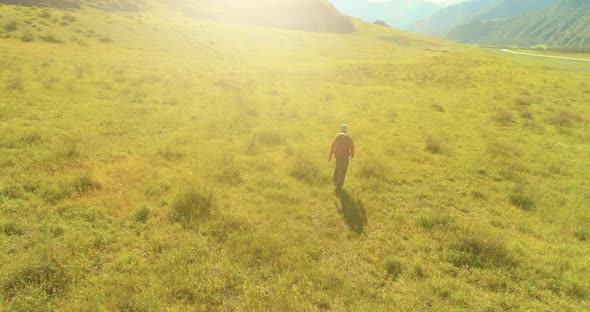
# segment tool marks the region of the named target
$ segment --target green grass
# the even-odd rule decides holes
[[[392,310],[589,310],[590,304],[588,225],[590,156],[588,70],[567,63],[528,59],[421,37],[382,27],[355,22],[358,32],[348,35],[297,32],[188,18],[163,8],[139,12],[105,12],[88,9],[65,11],[0,5],[0,16],[17,22],[17,29],[0,38],[0,285],[0,306],[8,310],[172,310],[373,311]],[[329,144],[343,122],[349,124],[358,155],[351,163],[344,192],[335,194],[330,182],[334,163],[327,163]],[[56,44],[39,39],[49,33],[64,43]],[[20,40],[29,31],[36,40]]]

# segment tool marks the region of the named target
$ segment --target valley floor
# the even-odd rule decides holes
[[[18,311],[170,310],[275,311],[327,310],[348,311],[434,310],[504,311],[508,310],[581,311],[590,310],[590,203],[590,130],[590,88],[587,71],[522,61],[519,57],[450,43],[356,22],[357,32],[350,35],[307,33],[192,19],[170,12],[113,13],[90,10],[70,11],[0,6],[0,15],[16,20],[19,26],[0,41],[0,308]],[[333,164],[327,162],[329,144],[341,123],[348,123],[357,147],[343,195],[335,195],[329,181]],[[20,38],[36,27],[32,43]],[[65,13],[72,17],[66,26],[61,23]],[[47,12],[58,21],[41,18]]]

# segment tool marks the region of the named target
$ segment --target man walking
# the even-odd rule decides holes
[[[341,127],[341,132],[334,139],[332,143],[330,152],[329,157],[329,161],[331,161],[333,154],[336,159],[336,165],[333,177],[333,182],[337,190],[341,190],[345,179],[349,163],[349,159],[353,159],[355,155],[355,147],[352,138],[347,134],[348,130],[348,126],[344,123]]]

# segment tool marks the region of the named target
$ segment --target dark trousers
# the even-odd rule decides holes
[[[336,158],[336,165],[333,177],[333,181],[334,185],[338,188],[342,188],[342,187],[344,183],[349,163],[349,158]]]

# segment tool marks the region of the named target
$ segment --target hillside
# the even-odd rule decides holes
[[[590,196],[590,106],[590,64],[526,57],[452,43],[353,20],[354,33],[303,32],[230,21],[232,10],[212,12],[196,5],[189,14],[168,2],[144,1],[137,10],[105,10],[82,5],[80,9],[0,5],[0,311],[459,311],[590,311]],[[343,192],[336,194],[330,182],[335,163],[327,161],[330,144],[341,123],[348,123],[357,148]]]
[[[499,46],[506,46],[510,45],[524,47],[542,45],[554,48],[590,48],[590,41],[586,39],[590,33],[590,4],[586,1],[570,0],[520,1],[516,2],[503,0],[482,0],[480,1],[468,2],[449,7],[429,18],[414,25],[411,30],[422,33],[440,37],[459,42]]]
[[[157,4],[162,4],[193,17],[214,19],[232,22],[316,32],[326,32],[349,33],[355,30],[349,18],[344,16],[339,12],[326,0],[289,0],[273,1],[259,0],[255,1],[227,0],[222,1],[212,0],[156,0]],[[88,7],[110,11],[136,11],[147,10],[155,4],[142,0],[116,0],[112,1],[106,0],[93,1],[81,0],[0,0],[0,3],[15,4],[30,6],[50,7],[70,9],[78,9],[82,7]]]
[[[358,18],[370,23],[380,19],[384,21],[389,25],[401,29],[406,29],[417,21],[427,17],[439,11],[441,7],[431,2],[423,0],[395,1],[377,1],[355,0],[330,0],[339,10],[345,14]]]
[[[555,5],[548,9],[521,16],[497,25],[493,32],[474,38],[470,41],[484,44],[495,45],[513,45],[522,46],[545,45],[551,47],[584,48],[590,49],[590,2],[586,1],[572,0],[560,0]]]
[[[429,18],[419,22],[414,25],[410,30],[429,35],[447,38],[455,41],[468,42],[475,36],[480,37],[484,36],[487,32],[492,32],[496,26],[511,18],[519,16],[533,11],[550,7],[557,0],[524,0],[520,1],[504,0],[476,0],[462,3],[448,7]],[[480,26],[485,23],[485,27]]]

